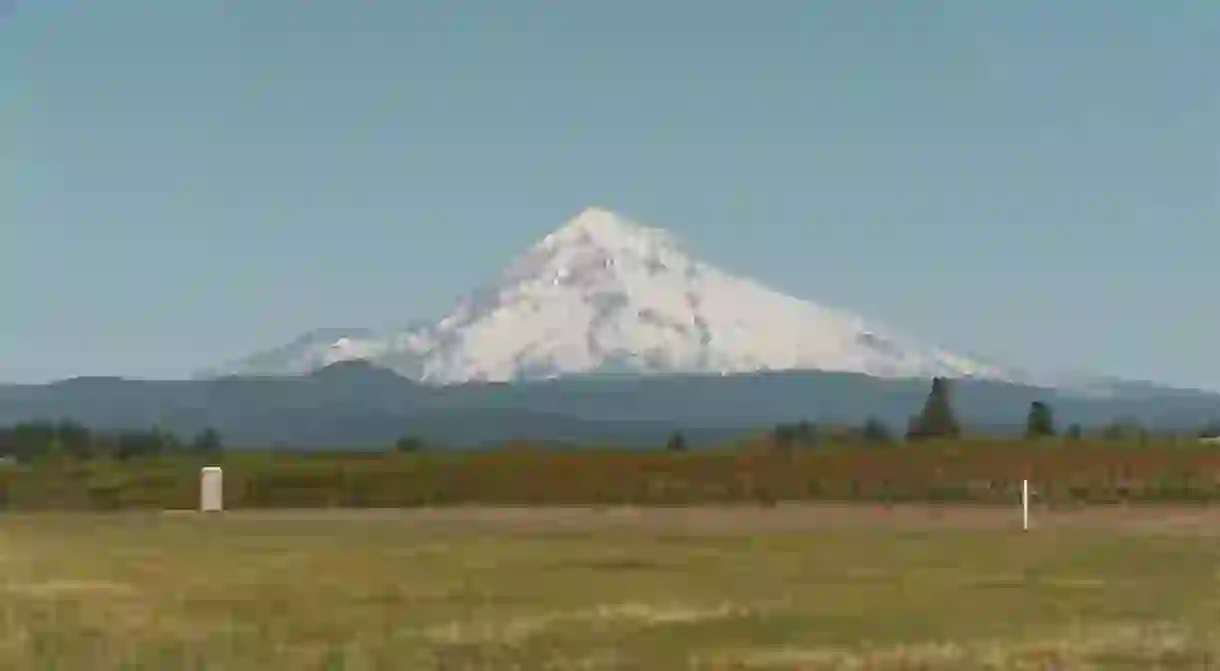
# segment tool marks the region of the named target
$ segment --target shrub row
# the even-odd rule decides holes
[[[218,461],[225,469],[225,505],[236,508],[297,507],[390,507],[471,504],[625,504],[648,505],[796,501],[853,501],[1010,503],[1017,498],[1021,479],[1030,479],[1042,500],[1049,502],[1220,502],[1220,450],[1194,446],[1154,445],[1117,449],[1111,444],[974,443],[956,442],[888,447],[787,450],[742,448],[730,451],[646,452],[521,449],[475,453],[431,452],[363,456],[255,454],[229,453]],[[193,508],[198,502],[200,460],[186,455],[120,462],[51,460],[0,469],[0,502],[11,510],[70,509]]]

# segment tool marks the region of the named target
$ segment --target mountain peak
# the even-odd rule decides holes
[[[560,228],[558,232],[584,233],[591,235],[598,235],[629,234],[645,228],[623,216],[602,207],[590,206],[583,210]]]
[[[590,206],[568,221],[560,228],[545,237],[534,249],[553,249],[559,247],[578,245],[594,246],[612,255],[625,253],[645,256],[662,248],[674,250],[680,247],[678,240],[666,230],[645,225],[605,208]]]

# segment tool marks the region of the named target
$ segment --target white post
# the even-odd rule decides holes
[[[1023,523],[1023,531],[1029,531],[1029,488],[1027,479],[1023,479],[1022,484],[1022,501]]]
[[[223,476],[221,466],[206,466],[201,469],[200,512],[223,512]]]

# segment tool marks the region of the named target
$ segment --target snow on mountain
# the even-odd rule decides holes
[[[197,377],[213,377],[232,374],[287,375],[299,374],[343,360],[357,357],[350,344],[356,342],[370,344],[378,342],[378,334],[368,329],[319,328],[304,334],[286,345],[257,353],[245,359],[202,371]],[[366,350],[360,354],[371,354]]]
[[[727,374],[767,370],[813,369],[862,373],[882,377],[922,377],[935,375],[1012,379],[996,365],[919,344],[870,325],[857,316],[793,298],[748,279],[736,277],[690,257],[677,239],[663,230],[639,225],[609,211],[591,207],[537,243],[490,283],[459,302],[454,309],[433,325],[385,332],[320,330],[288,345],[215,370],[213,374],[300,374],[340,360],[365,359],[423,382],[445,384],[473,381],[504,381],[607,372],[634,374],[677,373]]]

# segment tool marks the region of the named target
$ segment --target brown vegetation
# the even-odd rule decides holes
[[[782,447],[767,439],[719,450],[655,451],[527,448],[473,452],[432,450],[378,455],[327,455],[231,453],[208,456],[180,454],[144,458],[76,460],[62,457],[0,467],[0,501],[12,509],[68,509],[193,508],[198,502],[199,466],[215,462],[225,467],[226,504],[238,508],[345,507],[402,507],[464,504],[553,505],[671,505],[797,501],[950,502],[996,504],[1014,502],[1022,479],[1029,478],[1044,504],[1127,502],[1189,503],[1220,500],[1220,449],[1195,442],[1125,443],[1049,439],[1038,441],[922,441],[897,445],[827,445]]]

